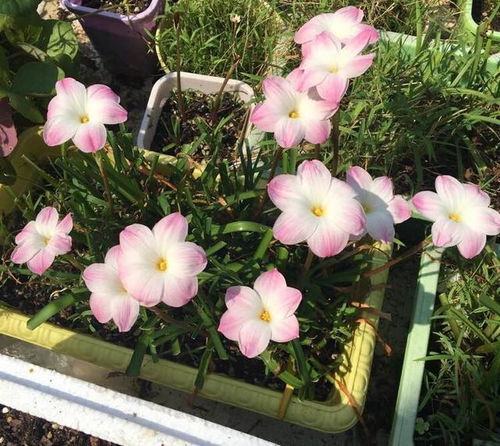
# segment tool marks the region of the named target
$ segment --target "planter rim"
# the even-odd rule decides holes
[[[72,9],[83,14],[88,14],[97,15],[125,22],[138,22],[149,19],[152,16],[156,14],[156,10],[161,2],[161,0],[151,0],[151,2],[147,8],[139,13],[129,15],[107,11],[99,11],[98,9],[92,8],[75,3],[71,0],[60,0],[64,7],[71,10]]]
[[[165,101],[164,97],[158,98],[164,88],[168,88],[167,84],[175,80],[177,75],[177,72],[169,72],[157,80],[152,87],[137,136],[136,143],[139,148],[145,149],[148,144],[144,143],[152,129],[156,132],[157,122],[154,123],[153,113],[156,108],[162,109]],[[226,79],[219,77],[180,71],[181,80],[201,84],[196,89],[202,92],[202,83],[216,83],[222,85]],[[250,112],[254,106],[251,102],[255,95],[251,86],[242,81],[234,79],[229,79],[225,87],[224,91],[230,91],[239,92],[244,94],[249,97],[245,102],[250,104]],[[250,124],[247,128],[247,138],[252,126]],[[195,89],[192,86],[185,89]]]
[[[463,26],[467,31],[471,33],[475,36],[477,34],[477,30],[480,25],[475,20],[472,15],[473,0],[463,0],[462,5],[462,20]],[[491,29],[486,32],[486,36],[496,42],[500,42],[500,31]]]

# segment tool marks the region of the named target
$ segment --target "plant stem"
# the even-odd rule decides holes
[[[77,260],[76,260],[72,254],[65,254],[62,258],[65,260],[77,269],[81,270],[79,271],[83,271],[85,270],[85,266]]]
[[[320,144],[315,144],[315,148],[314,155],[315,159],[321,160],[320,159],[320,151],[321,147]]]
[[[420,242],[416,245],[406,251],[400,256],[391,260],[383,265],[375,269],[366,272],[362,274],[362,277],[370,277],[379,273],[407,259],[426,247],[431,241],[430,236]]]
[[[261,214],[268,197],[267,186],[274,177],[276,172],[278,163],[281,158],[284,148],[278,147],[275,153],[272,163],[269,177],[267,183],[266,187],[259,201],[256,214],[257,218]]]
[[[309,271],[311,267],[314,256],[314,255],[310,248],[308,248],[308,253],[305,261],[303,266],[301,276],[299,280],[299,288],[303,289],[302,288],[304,284],[306,275]]]
[[[181,121],[185,121],[185,112],[183,96],[181,85],[181,59],[180,36],[180,13],[176,11],[173,15],[173,20],[174,28],[176,32],[176,48],[177,52],[176,56],[176,72],[178,100],[179,113]]]
[[[217,113],[220,107],[222,96],[226,86],[234,70],[240,61],[241,59],[238,55],[234,60],[226,75],[222,84],[216,96],[211,112],[211,117],[212,125],[215,125],[217,118]]]
[[[331,118],[332,128],[331,140],[333,149],[333,155],[331,168],[332,176],[335,176],[337,173],[339,161],[339,149],[340,131],[339,127],[340,121],[340,110],[339,108]]]
[[[102,178],[105,191],[106,198],[108,202],[108,210],[111,215],[113,208],[113,202],[108,179],[107,173],[106,173],[103,161],[104,154],[96,151],[95,155],[95,159],[99,169]]]

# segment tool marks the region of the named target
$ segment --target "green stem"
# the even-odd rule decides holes
[[[108,202],[108,210],[110,214],[112,214],[113,208],[113,202],[111,193],[110,189],[109,180],[104,165],[103,160],[104,154],[99,152],[95,152],[95,159],[98,166],[101,177],[103,181],[103,184],[105,191],[106,198]]]
[[[331,120],[332,128],[331,139],[333,150],[332,167],[331,165],[332,176],[335,176],[337,173],[339,162],[339,151],[340,131],[339,127],[340,123],[340,109],[338,109],[332,117]]]
[[[284,149],[279,146],[275,153],[272,163],[270,173],[267,183],[268,185],[274,177],[276,172],[278,163],[280,159]],[[259,201],[257,210],[256,214],[257,218],[261,214],[268,197],[267,188],[266,187]]]

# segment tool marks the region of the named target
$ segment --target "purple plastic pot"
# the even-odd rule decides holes
[[[142,12],[129,16],[106,11],[101,11],[81,5],[83,0],[60,0],[62,5],[77,16],[79,21],[96,49],[101,56],[107,68],[113,73],[137,77],[143,77],[154,73],[157,69],[158,62],[153,48],[150,44],[150,38],[148,34],[153,34],[155,29],[158,15],[164,11],[164,0],[152,0],[149,6]]]

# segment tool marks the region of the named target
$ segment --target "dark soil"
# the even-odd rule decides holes
[[[183,145],[198,144],[193,153],[187,151],[188,155],[195,161],[199,162],[204,159],[218,149],[218,156],[222,159],[234,160],[236,156],[234,149],[238,141],[244,122],[244,117],[246,110],[244,102],[234,94],[224,92],[214,120],[212,113],[213,105],[216,99],[217,94],[207,95],[191,90],[183,91],[183,99],[185,106],[185,114],[182,120],[179,110],[178,91],[174,91],[162,109],[156,133],[150,148],[157,152],[168,152],[175,155],[179,153]],[[217,127],[221,121],[228,120],[214,132],[213,129]],[[201,135],[206,131],[207,135]]]
[[[113,446],[115,443],[108,442],[72,429],[64,427],[10,408],[0,405],[0,443],[3,446]]]
[[[495,2],[491,0],[477,0],[473,2],[472,13],[473,19],[478,23],[483,22],[490,17],[495,7]],[[500,14],[497,13],[490,24],[490,29],[496,31],[500,31]]]
[[[101,9],[112,12],[127,15],[133,14],[137,14],[145,10],[150,4],[152,0],[82,0],[82,6],[83,6],[95,9]]]

